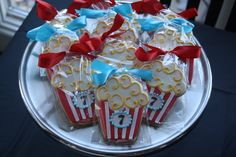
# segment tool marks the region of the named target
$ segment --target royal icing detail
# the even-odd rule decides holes
[[[112,125],[113,125],[118,128],[126,128],[130,126],[132,122],[132,118],[130,114],[127,112],[117,111],[115,112],[111,115],[111,116],[110,120]]]
[[[132,66],[132,65],[136,58],[134,54],[135,51],[137,46],[134,43],[120,40],[110,39],[105,45],[102,51],[103,52],[99,54],[99,56],[103,56],[98,59],[101,60],[109,64],[109,63],[116,64],[119,68],[119,64],[123,63],[124,64],[128,66],[130,64],[131,64],[130,69]],[[115,63],[116,62],[112,62],[112,60],[117,60],[118,58],[119,60],[119,62]],[[108,59],[112,59],[110,60]]]
[[[51,83],[54,87],[63,89],[64,90],[72,92],[78,91],[85,91],[91,88],[92,86],[91,75],[91,61],[81,58],[75,58],[67,62],[61,63],[58,66],[57,64],[58,70],[59,71],[56,71],[51,80]]]
[[[149,100],[148,94],[144,90],[141,83],[129,75],[127,74],[122,74],[118,76],[113,76],[109,79],[108,80],[105,85],[102,86],[97,89],[97,94],[98,100],[107,100],[110,105],[111,110],[118,110],[124,107],[132,108],[141,107],[142,107],[148,104]]]
[[[183,73],[177,66],[176,63],[171,62],[171,63],[164,65],[162,61],[156,60],[151,63],[147,63],[141,66],[141,69],[147,69],[152,71],[153,73],[153,78],[151,81],[147,81],[147,84],[152,87],[158,87],[160,91],[167,93],[173,91],[174,91],[177,96],[179,96],[183,95],[186,91],[187,86],[186,83]]]
[[[84,109],[90,107],[93,103],[94,105],[95,100],[95,96],[92,90],[88,90],[86,91],[76,91],[72,97],[72,101],[73,105],[77,108]]]
[[[156,110],[154,111],[161,110],[162,109],[164,105],[164,101],[162,97],[159,95],[155,93],[151,93],[149,94],[150,98],[150,102],[147,107],[148,108],[152,110]]]
[[[152,38],[148,43],[148,45],[149,45],[160,48],[164,50],[171,50],[178,46],[182,46],[193,45],[195,44],[189,39],[190,37],[177,31],[176,28],[172,27],[166,26],[167,27],[163,30],[155,32],[153,37]]]
[[[78,38],[75,32],[73,32],[65,28],[63,29],[59,29],[56,34],[49,39],[49,41],[45,42],[44,45],[44,52],[59,52],[68,51],[70,47]]]

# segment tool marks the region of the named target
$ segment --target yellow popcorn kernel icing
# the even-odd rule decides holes
[[[53,86],[56,88],[60,88],[64,90],[72,92],[80,90],[80,91],[84,91],[89,89],[93,87],[92,85],[91,76],[91,69],[90,64],[91,66],[91,61],[84,59],[86,60],[84,60],[80,58],[75,58],[69,61],[65,61],[64,63],[60,63],[57,67],[58,69],[52,77],[51,82],[52,86]]]
[[[116,64],[118,67],[120,62],[121,65],[122,63],[124,64],[128,62],[129,63],[133,63],[136,59],[135,54],[134,54],[136,49],[136,45],[132,42],[128,42],[128,43],[122,40],[109,40],[105,45],[102,51],[103,52],[99,54],[99,60],[101,60],[109,64],[110,63]],[[120,60],[118,61],[118,58]],[[118,62],[113,62],[116,61]],[[113,59],[114,61],[112,61]]]
[[[109,102],[111,110],[118,110],[122,108],[123,107],[134,108],[138,107],[142,107],[148,104],[149,100],[149,97],[147,92],[143,90],[142,84],[127,74],[120,74],[122,75],[110,77],[106,83],[106,84],[98,88],[96,92],[98,100],[106,100]]]
[[[151,81],[147,81],[147,84],[152,87],[159,87],[160,91],[167,93],[171,91],[174,91],[177,96],[179,96],[183,95],[186,91],[187,86],[186,83],[185,79],[183,75],[183,72],[179,69],[175,63],[171,63],[166,65],[164,65],[162,61],[156,60],[156,61],[142,65],[141,68],[142,69],[147,69],[152,71],[153,73],[153,78]]]

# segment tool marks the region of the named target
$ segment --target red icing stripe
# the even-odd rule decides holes
[[[150,124],[154,125],[155,123],[155,121],[161,110],[157,110],[154,115],[152,119],[148,122],[150,122]],[[152,111],[153,111],[153,110],[152,109]]]
[[[137,136],[141,126],[142,116],[143,112],[143,108],[139,108],[138,114],[137,117],[138,115],[136,122],[134,133],[133,138],[133,140],[136,139]]]
[[[106,128],[105,115],[105,105],[104,101],[99,101],[97,105],[100,107],[99,112],[99,119],[100,125],[104,139],[107,139],[107,135],[106,130],[107,126]]]
[[[151,113],[152,110],[148,108],[147,108],[146,112],[146,116],[149,117]]]
[[[174,96],[172,100],[171,101],[171,102],[167,108],[165,112],[160,120],[161,123],[165,120],[168,115],[169,112],[175,104],[176,100],[177,100],[177,96]]]
[[[126,135],[125,139],[128,140],[129,140],[129,136],[131,128],[131,124],[132,125],[131,123],[129,127],[128,126],[126,131]],[[129,113],[131,116],[133,122],[134,109],[129,109]]]
[[[92,118],[94,122],[97,118],[96,115],[95,107],[95,103],[94,102],[91,106],[92,110],[92,115],[93,117]]]
[[[148,85],[146,85],[147,87],[148,92],[150,92],[151,87]]]
[[[111,122],[110,121],[110,125],[111,137],[111,141],[115,141],[115,135],[114,128],[114,124],[113,126]],[[111,117],[112,113],[114,113],[114,111],[110,109],[110,106],[109,108],[109,120]],[[109,105],[108,104],[108,106],[109,106]]]
[[[154,91],[156,94],[161,94],[161,92],[157,86]]]
[[[118,139],[121,140],[122,140],[122,132],[123,128],[118,128]]]
[[[76,112],[81,122],[83,120],[82,117],[80,110],[80,109],[75,107]]]
[[[64,109],[64,112],[65,110],[67,116],[72,123],[76,123],[77,122],[74,117],[69,104],[66,97],[65,93],[61,90],[60,89],[56,89],[56,91],[60,100],[61,103]]]

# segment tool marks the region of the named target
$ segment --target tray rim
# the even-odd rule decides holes
[[[21,95],[27,109],[30,114],[40,127],[45,131],[50,134],[53,138],[62,143],[73,149],[80,151],[87,154],[94,155],[104,156],[109,155],[130,155],[128,156],[140,155],[148,153],[162,149],[167,146],[177,141],[189,131],[199,119],[203,112],[207,104],[211,94],[212,86],[212,75],[210,63],[205,52],[203,48],[202,49],[201,62],[206,65],[207,78],[206,76],[205,76],[207,80],[208,83],[207,83],[204,91],[206,92],[201,101],[203,101],[201,107],[197,110],[199,111],[194,113],[194,114],[187,124],[181,131],[182,131],[182,133],[176,134],[171,137],[171,139],[167,139],[167,141],[164,141],[163,144],[159,145],[152,145],[148,147],[139,148],[121,151],[109,150],[109,152],[104,152],[104,150],[102,150],[91,148],[89,149],[82,145],[78,146],[73,141],[69,141],[65,136],[62,137],[55,133],[51,127],[47,124],[47,125],[41,120],[39,115],[35,114],[34,108],[32,108],[32,102],[31,102],[29,97],[27,97],[27,92],[25,84],[23,80],[24,80],[24,76],[23,72],[25,64],[29,55],[29,48],[37,42],[34,42],[30,41],[27,46],[22,57],[22,58],[18,73],[18,81]],[[202,46],[201,45],[198,40],[194,37],[194,39],[198,45]]]

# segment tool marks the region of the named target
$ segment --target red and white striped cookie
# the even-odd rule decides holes
[[[171,110],[177,99],[177,98],[185,93],[187,88],[186,81],[182,71],[177,67],[176,63],[171,63],[164,65],[162,61],[157,60],[150,63],[148,63],[144,64],[141,68],[151,70],[153,73],[153,78],[151,81],[147,81],[147,87],[149,92],[150,102],[147,106],[146,113],[147,111],[147,118],[150,125],[154,126],[158,126],[163,123],[169,112]]]
[[[101,128],[102,133],[105,141],[115,143],[123,142],[127,143],[134,142],[137,137],[141,124],[144,107],[148,104],[149,100],[148,94],[143,88],[142,84],[133,77],[127,74],[123,74],[111,77],[106,83],[106,84],[98,88],[96,92],[96,95],[98,102],[97,104],[99,108],[99,120]]]
[[[58,64],[54,71],[51,70],[47,72],[50,76],[51,83],[55,88],[55,90],[61,105],[67,116],[69,120],[72,124],[81,125],[86,125],[91,124],[96,121],[95,110],[95,97],[90,75],[91,73],[91,61],[84,58],[74,58],[66,62]]]

